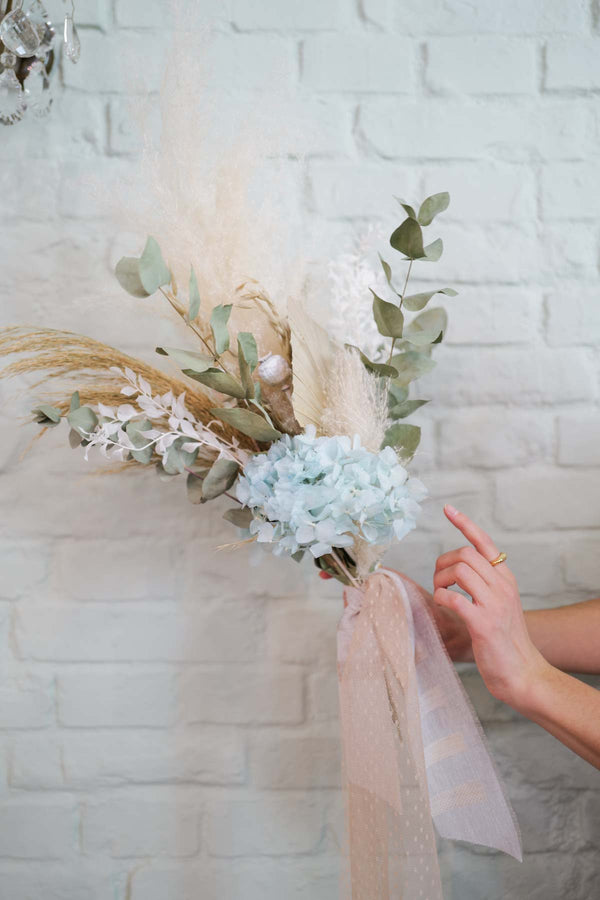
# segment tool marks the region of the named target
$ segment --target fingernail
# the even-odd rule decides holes
[[[459,512],[456,508],[449,504],[446,504],[444,508],[446,513],[451,517],[457,516]]]

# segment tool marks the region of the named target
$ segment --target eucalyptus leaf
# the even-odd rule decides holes
[[[116,265],[115,272],[116,276],[121,286],[131,295],[138,298],[146,298],[151,294],[145,289],[140,277],[139,268],[139,259],[134,257],[122,257]]]
[[[252,510],[247,507],[236,507],[226,511],[223,515],[224,519],[230,522],[240,529],[248,529],[253,517]]]
[[[150,420],[146,419],[130,421],[125,425],[125,430],[129,438],[136,449],[130,451],[132,458],[140,463],[146,464],[150,461],[153,455],[154,449],[148,438],[141,434],[142,431],[147,431],[152,428],[152,424]]]
[[[379,255],[378,253],[380,262],[384,272],[388,285],[394,290],[391,280],[392,276],[392,270],[390,266],[383,258],[380,253]]]
[[[80,396],[79,391],[75,391],[72,395],[70,399],[70,411],[72,411],[79,408],[81,404],[80,403]]]
[[[78,432],[73,429],[69,430],[69,443],[71,448],[75,449],[79,447],[82,443],[82,437]]]
[[[380,298],[371,290],[373,297],[373,314],[379,333],[387,337],[398,338],[402,337],[404,318],[402,311],[399,307]]]
[[[97,417],[94,411],[88,406],[84,406],[73,410],[67,414],[67,420],[70,426],[84,438],[94,431],[98,423]]]
[[[252,377],[252,370],[245,353],[243,344],[240,338],[240,334],[238,334],[238,364],[241,381],[245,392],[245,396],[248,400],[254,398],[254,383]],[[256,349],[256,344],[252,335],[245,334],[250,337],[254,343],[254,349]],[[249,346],[249,352],[252,353],[252,348]]]
[[[212,367],[201,373],[195,372],[190,369],[183,369],[185,375],[221,393],[243,400],[246,396],[246,389],[232,375],[217,368]]]
[[[395,419],[402,419],[407,417],[430,401],[426,400],[409,400],[400,404],[392,406],[389,411],[390,418]]]
[[[201,504],[204,500],[202,490],[203,478],[195,474],[189,473],[186,480],[187,499],[193,504]]]
[[[414,351],[407,351],[393,357],[392,362],[397,371],[395,382],[400,385],[406,385],[419,378],[431,371],[435,368],[435,363],[428,355]]]
[[[219,458],[212,466],[205,478],[202,484],[202,494],[204,500],[210,500],[219,496],[229,489],[234,483],[237,478],[239,471],[239,466],[237,462],[233,460],[225,458]]]
[[[169,356],[179,365],[182,370],[187,370],[196,373],[201,373],[214,366],[214,359],[206,354],[199,353],[199,352],[167,347],[157,347],[156,352],[161,355]]]
[[[387,429],[380,449],[390,446],[399,451],[401,456],[413,456],[419,444],[421,436],[421,431],[420,427],[408,424],[394,424]]]
[[[428,292],[424,292],[404,297],[403,301],[403,305],[407,310],[415,312],[423,309],[431,299],[434,296],[439,293],[449,296],[457,296],[458,292],[451,288],[443,288]]]
[[[62,415],[61,411],[55,407],[45,404],[41,404],[41,405],[32,410],[36,423],[49,427],[57,425],[60,423]]]
[[[265,442],[269,442],[277,440],[281,437],[281,433],[267,423],[263,417],[248,410],[237,408],[212,408],[211,413],[234,428],[258,441]]]
[[[389,384],[388,397],[388,404],[390,407],[404,403],[408,398],[409,394],[409,390],[407,386],[401,386],[392,382]]]
[[[201,300],[196,275],[192,265],[191,270],[189,284],[189,298],[188,321],[192,322],[199,314]]]
[[[229,347],[230,342],[227,324],[231,313],[232,305],[229,304],[225,305],[219,305],[213,308],[211,315],[210,322],[215,344],[215,349],[218,356],[224,353]]]
[[[367,369],[380,377],[395,378],[398,373],[395,368],[391,365],[373,362],[357,347],[351,344],[345,344],[345,347],[356,350],[359,354],[361,360]]]
[[[423,243],[423,236],[421,226],[412,218],[408,218],[393,232],[390,238],[390,243],[393,248],[402,253],[409,259],[421,259],[425,254]]]
[[[165,473],[169,475],[181,474],[188,468],[194,464],[198,453],[198,447],[191,451],[185,451],[181,449],[182,444],[187,442],[187,438],[178,438],[169,448],[162,461],[162,467]]]
[[[241,347],[243,354],[245,360],[252,371],[258,366],[258,350],[255,338],[250,332],[239,332],[237,337],[238,341],[238,349]]]
[[[435,342],[439,342],[440,337],[445,331],[447,327],[447,316],[446,311],[442,308],[434,308],[425,311],[418,316],[406,327],[404,337],[408,341],[412,344],[419,346],[424,346]]]
[[[438,239],[425,247],[424,250],[423,261],[435,262],[441,258],[443,251],[443,243],[442,239]]]
[[[155,293],[160,287],[170,284],[172,276],[163,258],[157,241],[151,236],[149,236],[142,254],[139,261],[139,274],[140,280],[144,288],[148,295]]]
[[[438,214],[444,211],[448,208],[450,201],[450,196],[448,192],[441,192],[430,196],[424,200],[420,207],[418,215],[418,222],[423,226],[428,226]]]
[[[396,200],[403,209],[404,209],[408,216],[414,220],[417,220],[417,215],[413,207],[401,198],[395,197]]]

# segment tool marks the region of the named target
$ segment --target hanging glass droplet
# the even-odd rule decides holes
[[[24,82],[24,91],[27,108],[38,118],[42,118],[49,114],[53,99],[48,76],[46,69],[43,63],[40,59],[35,59],[28,68],[28,73]]]
[[[56,33],[55,29],[45,8],[41,0],[34,0],[26,14],[27,18],[31,21],[37,31],[40,42],[37,54],[39,56],[48,53],[51,49]]]
[[[80,41],[72,15],[66,15],[64,23],[64,52],[67,58],[74,64],[79,61],[81,52],[81,46]]]
[[[38,51],[40,44],[40,38],[34,25],[21,9],[16,9],[4,17],[0,25],[0,40],[8,50],[23,58],[33,56]]]
[[[16,60],[14,53],[6,52],[0,55],[0,63],[4,68],[0,76],[0,122],[5,125],[11,125],[21,120],[24,114],[26,106],[23,91],[14,71]]]

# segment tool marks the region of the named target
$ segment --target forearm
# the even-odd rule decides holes
[[[548,664],[544,665],[524,694],[512,704],[520,712],[541,726],[576,753],[596,767],[600,769],[600,692],[571,676]]]
[[[600,674],[600,598],[584,602],[552,609],[525,611],[525,618],[528,631],[532,641],[548,662],[561,670],[584,673]]]

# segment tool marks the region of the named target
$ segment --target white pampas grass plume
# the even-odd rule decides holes
[[[302,301],[295,299],[288,302],[288,318],[291,330],[293,381],[293,393],[292,400],[296,419],[303,426],[312,424],[320,430],[327,399],[326,387],[332,370],[332,359],[336,346],[331,340],[326,330],[310,317]]]
[[[387,400],[387,392],[382,384],[382,380],[370,373],[363,364],[358,353],[354,349],[342,348],[335,354],[328,374],[325,403],[320,425],[322,432],[328,435],[358,435],[364,447],[373,452],[378,452],[389,424]]]
[[[390,291],[375,253],[376,247],[385,245],[383,228],[370,226],[364,233],[356,238],[354,248],[337,256],[329,262],[328,271],[331,292],[330,299],[331,314],[328,325],[329,331],[336,336],[341,343],[349,343],[360,346],[364,353],[372,360],[380,360],[385,340],[377,330],[372,311],[373,298],[371,289],[384,299],[389,298],[397,304],[398,300]]]

